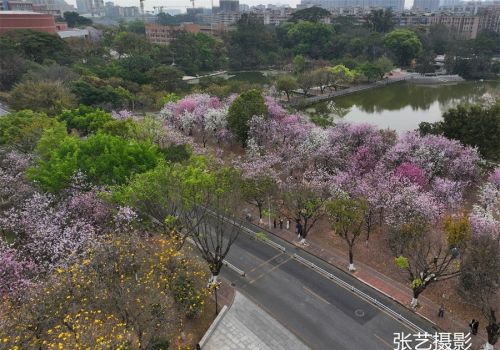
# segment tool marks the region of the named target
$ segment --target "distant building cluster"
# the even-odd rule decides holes
[[[223,30],[224,28],[210,25],[203,25],[191,23],[183,23],[179,25],[164,25],[149,23],[145,24],[146,35],[147,39],[152,43],[163,45],[167,45],[174,39],[176,34],[181,31],[185,31],[193,34],[202,33],[213,35],[219,35]]]
[[[433,25],[440,24],[449,28],[458,37],[465,39],[472,39],[476,38],[479,32],[485,30],[500,33],[500,2],[486,3],[488,2],[477,2],[473,3],[463,3],[455,5],[441,6],[433,12],[430,11],[401,13],[396,16],[396,22],[399,27],[411,27],[416,26],[427,27]]]
[[[332,11],[337,12],[343,13],[344,11],[348,12],[355,8],[362,9],[391,9],[395,12],[400,12],[404,10],[404,0],[301,0],[301,7],[318,6]]]
[[[74,6],[68,4],[63,0],[0,0],[0,11],[25,11],[41,13],[50,14],[60,16],[65,12],[72,11],[76,10]]]

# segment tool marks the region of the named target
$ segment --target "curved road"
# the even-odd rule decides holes
[[[226,260],[246,273],[245,278],[225,267],[221,275],[232,282],[237,289],[259,305],[312,349],[353,350],[382,350],[395,349],[393,342],[395,332],[417,333],[417,330],[337,283],[293,258],[293,254],[297,254],[315,264],[384,304],[430,334],[435,332],[430,323],[344,272],[328,264],[274,236],[269,238],[287,249],[283,252],[242,232],[232,247]]]

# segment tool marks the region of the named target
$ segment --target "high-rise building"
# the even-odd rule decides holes
[[[328,10],[332,10],[352,8],[356,7],[363,8],[378,8],[391,9],[395,12],[400,12],[404,10],[404,0],[301,0],[301,7],[309,5],[319,6]]]
[[[416,11],[433,12],[434,12],[439,9],[440,4],[440,0],[414,0],[414,3],[412,9]]]
[[[104,16],[106,12],[106,8],[103,0],[76,0],[77,6],[78,11],[79,13],[90,14],[93,16]],[[49,0],[47,1],[51,1],[53,0]]]
[[[219,12],[223,12],[227,13],[232,12],[239,12],[239,0],[220,0],[219,3]]]

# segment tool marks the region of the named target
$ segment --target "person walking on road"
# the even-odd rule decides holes
[[[279,226],[282,231],[283,228],[283,220],[280,216],[279,221]]]
[[[296,228],[296,232],[298,235],[298,239],[300,239],[302,235],[302,226],[300,222],[301,221],[297,221]]]
[[[472,329],[472,333],[473,335],[477,335],[479,326],[479,322],[480,321],[476,320],[473,325]]]
[[[443,304],[441,304],[441,305],[438,312],[438,317],[440,318],[444,318],[444,315],[445,309]]]
[[[469,329],[471,334],[475,333],[473,332],[473,328],[475,323],[475,319],[472,319],[470,323],[469,324]]]
[[[291,219],[287,218],[286,225],[286,229],[289,230],[290,228],[290,220]]]

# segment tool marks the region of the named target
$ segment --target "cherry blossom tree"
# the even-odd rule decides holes
[[[32,156],[13,150],[0,149],[0,183],[2,184],[0,187],[0,215],[4,209],[5,210],[16,206],[34,192],[34,188],[27,180],[25,176],[25,171],[32,163]]]
[[[324,204],[330,196],[328,184],[322,182],[317,174],[305,174],[301,176],[291,176],[285,179],[281,184],[281,202],[281,210],[285,216],[293,218],[297,223],[301,225],[301,229],[299,233],[301,239],[300,244],[306,244],[306,237],[315,224],[324,214]]]
[[[0,298],[5,295],[9,295],[15,298],[23,291],[27,288],[31,286],[34,279],[38,273],[37,265],[31,260],[23,257],[18,250],[8,246],[7,243],[0,240]]]

